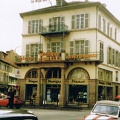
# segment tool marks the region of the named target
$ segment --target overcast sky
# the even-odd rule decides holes
[[[21,33],[22,35],[22,19],[20,18],[19,13],[20,13],[36,9],[41,8],[46,4],[46,6],[50,5],[50,3],[48,2],[35,3],[31,3],[31,0],[0,0],[0,51],[1,51],[5,52],[10,50],[14,50],[19,54],[21,55],[21,47],[20,47],[22,44],[22,38]],[[98,1],[102,3],[105,3],[107,8],[114,16],[120,20],[120,0],[88,0],[91,1]],[[76,1],[74,0],[66,0],[67,2]],[[52,4],[55,0],[51,0]],[[85,1],[83,0],[76,0],[77,1]]]

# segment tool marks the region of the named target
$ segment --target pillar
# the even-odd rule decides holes
[[[37,105],[41,105],[42,103],[41,88],[41,69],[39,67],[38,72],[38,80],[37,87],[37,91],[36,102],[35,100],[36,104]]]
[[[65,71],[63,67],[61,70],[61,85],[60,94],[59,103],[59,107],[64,107],[66,104],[65,91]]]

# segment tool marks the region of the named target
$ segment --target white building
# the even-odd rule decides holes
[[[120,23],[118,19],[114,17],[114,15],[108,11],[104,4],[97,2],[91,2],[87,0],[83,2],[78,1],[74,2],[67,2],[63,0],[56,0],[56,5],[50,7],[34,10],[28,12],[20,13],[20,15],[23,20],[23,31],[22,35],[23,39],[22,46],[22,50],[23,57],[19,58],[17,62],[17,65],[21,66],[21,77],[23,86],[21,90],[21,96],[25,99],[29,99],[32,94],[37,91],[36,104],[41,104],[45,101],[57,102],[59,95],[59,106],[64,107],[67,103],[67,105],[74,104],[79,101],[81,106],[87,107],[88,106],[92,106],[97,100],[104,99],[113,99],[119,93],[120,73]]]

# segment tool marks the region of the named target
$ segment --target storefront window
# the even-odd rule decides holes
[[[74,102],[87,103],[87,85],[70,85],[69,88],[69,102]]]
[[[89,76],[87,72],[88,71],[83,70],[85,69],[80,68],[76,68],[72,70],[71,70],[69,74],[69,85],[70,83],[69,88],[69,96],[68,100],[70,104],[71,102],[74,103],[78,102],[81,103],[87,103],[88,99],[88,82]]]

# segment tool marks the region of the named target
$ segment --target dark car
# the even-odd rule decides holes
[[[0,109],[0,120],[38,120],[37,116],[32,112],[28,110],[24,110],[20,109],[22,110],[18,109]]]

